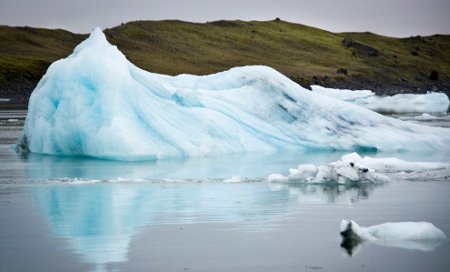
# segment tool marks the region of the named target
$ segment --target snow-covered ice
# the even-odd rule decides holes
[[[326,88],[318,85],[312,85],[311,87],[312,91],[318,93],[339,99],[345,101],[357,104],[377,112],[390,113],[440,113],[447,112],[450,104],[450,101],[447,95],[443,93],[430,92],[426,94],[399,94],[392,96],[376,96],[375,93],[369,90],[354,90]]]
[[[425,251],[433,250],[434,248],[447,239],[446,235],[438,228],[431,223],[427,222],[390,222],[368,227],[362,227],[352,220],[342,220],[340,227],[340,233],[344,240],[352,240],[356,243],[348,243],[346,244],[354,246],[361,242],[364,243],[372,243],[385,246],[405,248],[408,249],[417,249]]]
[[[308,164],[302,164],[294,169],[289,169],[289,174],[286,176],[279,174],[273,174],[268,177],[268,180],[274,182],[296,182],[319,183],[335,182],[339,183],[356,182],[386,182],[393,179],[410,180],[441,180],[450,177],[450,164],[446,163],[426,162],[412,162],[401,160],[397,158],[375,158],[367,156],[363,158],[356,153],[351,153],[342,156],[340,160],[324,165],[317,166]]]
[[[353,104],[306,90],[272,68],[261,66],[251,66],[234,68],[228,71],[206,76],[181,75],[174,77],[146,72],[129,62],[116,46],[109,44],[101,30],[97,28],[91,33],[90,37],[77,46],[71,55],[52,64],[31,95],[28,114],[22,134],[17,143],[18,149],[44,154],[83,156],[123,160],[145,160],[178,157],[200,156],[249,152],[268,152],[286,150],[375,150],[388,151],[411,150],[444,150],[450,147],[450,129],[426,127],[389,118]]]

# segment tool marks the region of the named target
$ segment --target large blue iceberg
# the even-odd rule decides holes
[[[97,28],[91,33],[90,37],[77,46],[71,55],[52,64],[31,95],[25,127],[17,143],[19,149],[43,154],[89,156],[100,158],[124,160],[139,160],[212,155],[245,152],[259,152],[289,150],[379,150],[383,151],[448,149],[450,145],[450,129],[425,127],[389,118],[355,105],[306,90],[274,69],[263,66],[246,66],[207,76],[181,75],[174,77],[146,72],[130,63],[117,47],[109,44],[101,30]]]

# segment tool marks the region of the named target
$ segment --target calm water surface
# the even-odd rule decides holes
[[[362,245],[349,251],[340,246],[339,226],[341,219],[353,219],[365,227],[390,221],[430,221],[450,237],[450,185],[449,181],[423,182],[394,181],[386,184],[350,186],[324,185],[293,185],[270,183],[265,178],[272,173],[286,174],[289,169],[301,163],[324,164],[338,159],[343,153],[289,153],[240,155],[182,160],[125,163],[90,159],[15,154],[12,144],[23,122],[24,112],[0,111],[0,271],[312,271],[450,271],[450,245],[448,241],[433,245],[421,245],[405,248],[400,245],[385,247],[377,245]],[[450,162],[448,153],[403,153],[394,155],[409,160]],[[240,176],[243,182],[230,183],[228,178]],[[374,156],[388,156],[394,154],[370,154]]]

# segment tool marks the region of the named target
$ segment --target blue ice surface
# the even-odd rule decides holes
[[[18,148],[42,154],[77,156],[88,156],[105,159],[124,160],[148,160],[254,152],[277,152],[285,150],[319,150],[326,151],[343,150],[360,151],[445,150],[450,148],[450,129],[425,127],[386,117],[357,105],[308,91],[272,68],[261,66],[236,67],[224,72],[205,76],[181,75],[175,77],[147,72],[130,63],[117,47],[109,44],[101,30],[97,27],[87,39],[77,46],[71,55],[52,64],[31,95],[26,123],[22,134],[17,143]]]

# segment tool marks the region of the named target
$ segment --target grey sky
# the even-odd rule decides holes
[[[278,0],[190,0],[131,0],[127,1],[111,0],[79,0],[75,1],[61,0],[0,0],[0,24],[13,25],[23,25],[53,28],[63,28],[74,32],[87,33],[96,26],[104,28],[114,26],[132,20],[151,20],[174,19],[197,22],[202,22],[222,19],[269,20],[279,17],[284,20],[301,23],[336,32],[349,31],[369,31],[384,35],[393,36],[427,35],[439,33],[444,34],[450,34],[450,0]]]

